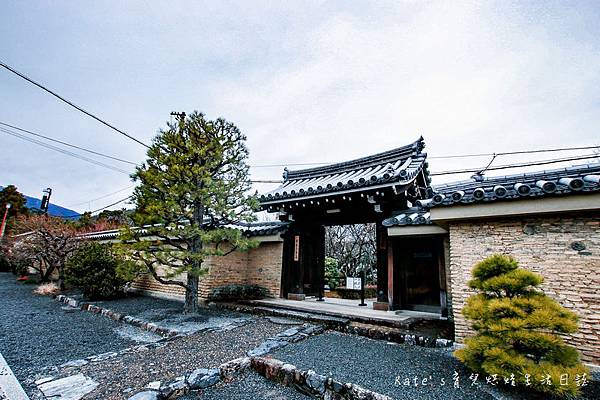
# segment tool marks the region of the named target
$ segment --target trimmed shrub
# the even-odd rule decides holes
[[[77,250],[68,260],[66,264],[65,275],[67,284],[81,288],[85,297],[92,300],[99,299],[108,299],[118,297],[124,293],[123,290],[126,281],[121,278],[117,275],[117,271],[120,267],[126,261],[119,256],[114,254],[110,246],[95,242],[88,242]]]
[[[516,260],[507,255],[494,255],[477,264],[472,273],[473,279],[467,284],[480,293],[471,296],[463,309],[464,316],[472,322],[472,327],[476,332],[475,336],[466,339],[464,348],[456,351],[455,356],[473,371],[508,378],[513,377],[518,386],[527,387],[546,394],[564,397],[576,396],[579,392],[581,380],[589,378],[589,371],[581,364],[577,351],[564,343],[559,334],[572,333],[577,331],[578,315],[566,309],[536,288],[544,281],[541,275],[519,268]]]
[[[339,295],[340,298],[345,299],[360,299],[360,290],[344,288],[338,288],[334,291]],[[377,292],[376,288],[370,287],[365,287],[365,299],[377,297]]]
[[[208,297],[208,301],[226,301],[249,300],[265,298],[269,296],[269,291],[264,287],[257,285],[244,285],[232,284],[218,287],[211,290]]]

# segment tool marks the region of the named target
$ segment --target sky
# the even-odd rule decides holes
[[[210,119],[222,117],[236,124],[247,137],[252,177],[256,180],[280,180],[284,165],[339,162],[402,146],[424,136],[429,157],[565,147],[600,145],[600,3],[595,1],[545,2],[375,1],[5,1],[0,14],[0,60],[147,144],[170,119],[170,111],[202,111]],[[132,190],[129,175],[72,158],[0,132],[0,187],[12,183],[28,195],[40,197],[43,188],[53,188],[52,202],[79,211],[94,210],[126,197]],[[0,67],[0,121],[134,162],[143,163],[146,149],[75,110]],[[490,156],[454,159],[430,158],[429,167],[433,172],[486,166]],[[493,166],[592,153],[587,151],[497,157]],[[434,183],[467,178],[469,174],[434,177]],[[130,164],[98,159],[126,171],[133,171]],[[256,184],[256,189],[263,193],[277,184]],[[541,170],[565,164],[536,167]]]

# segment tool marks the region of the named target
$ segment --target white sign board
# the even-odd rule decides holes
[[[361,280],[360,278],[352,277],[347,277],[346,280],[346,288],[350,289],[359,290],[361,289]]]

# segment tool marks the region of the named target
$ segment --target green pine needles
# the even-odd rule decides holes
[[[137,208],[133,219],[138,228],[125,228],[121,234],[122,246],[127,255],[139,269],[132,274],[149,273],[160,283],[179,286],[185,289],[186,296],[184,308],[186,312],[197,312],[199,278],[207,273],[206,260],[210,257],[224,256],[234,251],[246,251],[258,244],[244,235],[240,229],[232,229],[232,224],[248,223],[255,220],[254,212],[258,207],[258,199],[250,194],[251,184],[247,162],[248,150],[245,144],[246,138],[234,124],[223,119],[209,120],[201,113],[195,112],[181,118],[178,124],[170,124],[155,137],[147,154],[147,161],[137,168],[132,177],[138,184],[132,196]]]
[[[455,352],[455,356],[472,370],[490,376],[507,377],[514,376],[517,385],[529,387],[540,392],[566,397],[577,395],[585,377],[589,378],[589,371],[580,363],[577,351],[564,343],[559,334],[576,333],[578,319],[577,315],[561,306],[538,289],[544,279],[538,274],[519,268],[517,261],[512,257],[498,254],[487,258],[476,265],[472,273],[473,279],[467,284],[480,292],[469,298],[463,310],[463,315],[472,322],[472,327],[476,332],[475,336],[465,339],[465,347]]]

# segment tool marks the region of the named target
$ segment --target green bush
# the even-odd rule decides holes
[[[123,294],[123,288],[126,282],[117,275],[117,271],[126,261],[118,255],[114,254],[110,246],[94,242],[89,242],[80,248],[67,260],[65,272],[66,284],[81,288],[85,297],[89,299],[107,299],[117,297]]]
[[[589,371],[580,363],[577,351],[564,343],[559,334],[572,333],[577,331],[577,315],[563,307],[537,289],[543,280],[541,276],[532,272],[519,268],[516,260],[509,256],[501,255],[494,255],[475,265],[469,286],[479,292],[469,298],[463,310],[464,316],[472,322],[472,327],[476,332],[475,336],[466,339],[464,348],[456,351],[455,356],[472,370],[489,376],[508,377],[514,374],[516,385],[526,386],[543,393],[564,397],[577,395],[580,388],[577,384],[577,379],[583,376],[589,377]],[[543,381],[547,376],[551,379],[551,384]]]
[[[344,288],[338,288],[334,291],[343,299],[360,299],[360,290]],[[377,297],[377,292],[376,288],[366,287],[365,290],[365,298],[373,298]]]
[[[269,296],[269,291],[264,287],[257,285],[242,285],[232,284],[218,287],[211,290],[208,297],[209,301],[227,301],[248,300],[265,298]]]
[[[339,269],[338,260],[334,258],[330,257],[325,257],[325,271],[324,275],[325,285],[328,285],[331,290],[335,290],[339,285],[341,277],[341,273]]]

